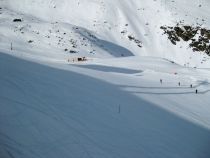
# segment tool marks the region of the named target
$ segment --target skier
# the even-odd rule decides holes
[[[193,87],[191,83],[190,87],[192,88]]]
[[[161,78],[160,81],[161,85],[163,81]]]
[[[179,81],[178,85],[181,86],[181,83]]]
[[[198,94],[198,90],[196,89],[195,93],[196,91],[196,94]]]

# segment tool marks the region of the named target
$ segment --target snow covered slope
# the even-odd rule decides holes
[[[1,126],[0,131],[0,153],[2,158],[8,158],[12,157],[19,158],[36,157],[45,158],[55,158],[59,157],[68,158],[113,158],[117,157],[124,158],[137,158],[141,157],[150,158],[155,157],[160,158],[165,157],[178,158],[208,158],[210,154],[209,150],[210,140],[210,123],[209,92],[210,88],[209,81],[204,79],[210,76],[209,73],[191,70],[174,65],[167,61],[147,58],[141,61],[142,65],[135,64],[136,59],[119,60],[109,61],[100,61],[83,65],[72,65],[54,64],[42,65],[12,57],[1,53],[0,56],[0,83],[1,87],[0,96],[0,122]],[[173,69],[177,69],[180,74],[176,76],[169,72]],[[164,82],[162,87],[158,81],[158,77],[162,77]],[[126,61],[130,68],[122,68]],[[200,94],[195,95],[195,88],[198,88]],[[189,83],[193,83],[194,88],[189,87]],[[177,86],[179,80],[183,86]]]
[[[35,52],[39,52],[40,48],[55,52],[55,47],[57,52],[55,54],[62,59],[70,54],[64,51],[65,49],[77,51],[81,55],[93,57],[130,56],[134,55],[141,56],[152,56],[166,58],[183,65],[202,67],[210,67],[209,61],[202,63],[205,56],[203,53],[192,52],[187,43],[181,43],[175,46],[164,36],[160,26],[165,25],[175,25],[178,21],[183,21],[187,24],[192,25],[201,24],[205,27],[209,28],[210,24],[208,20],[210,12],[209,10],[210,2],[206,0],[195,1],[183,0],[168,1],[160,0],[142,0],[138,1],[134,0],[97,0],[49,0],[1,0],[2,10],[0,28],[1,26],[1,41],[9,48],[10,42],[14,43],[15,50],[19,51],[19,44],[24,45],[29,49],[39,49]],[[23,23],[12,23],[13,18],[23,18]],[[18,37],[18,39],[10,39],[4,34],[12,34],[9,36]],[[26,42],[30,40],[34,40],[32,44]],[[47,56],[43,52],[37,55]]]
[[[163,25],[174,25],[178,21],[183,20],[188,24],[202,23],[204,27],[210,27],[209,18],[210,13],[209,8],[210,2],[206,0],[195,1],[181,0],[166,1],[162,0],[17,0],[0,0],[0,158],[137,158],[141,157],[146,158],[210,158],[210,132],[210,57],[202,53],[194,52],[183,41],[175,46],[170,43],[159,27]],[[87,57],[85,61],[77,61],[78,57]]]

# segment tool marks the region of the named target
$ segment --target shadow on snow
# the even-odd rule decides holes
[[[74,31],[79,34],[88,40],[94,45],[98,47],[99,47],[105,51],[106,51],[111,55],[115,57],[123,57],[134,56],[134,55],[131,51],[124,47],[114,43],[110,42],[106,40],[101,39],[95,36],[94,33],[84,28],[80,27],[79,27]]]
[[[133,74],[139,73],[143,72],[140,70],[136,70],[123,68],[115,67],[108,66],[96,65],[73,65],[75,66],[83,68],[85,68],[99,71],[108,72],[118,73],[129,74]]]
[[[210,131],[204,128],[177,116],[127,92],[120,89],[122,88],[97,79],[72,72],[53,68],[35,63],[23,60],[0,53],[0,119],[0,157],[9,158],[14,157],[29,158],[56,158],[60,157],[65,158],[98,157],[103,158],[107,157],[114,158],[114,157],[125,158],[153,157],[158,158],[168,157],[173,158],[209,158],[210,152],[209,148],[210,144]],[[118,113],[119,104],[122,112]]]

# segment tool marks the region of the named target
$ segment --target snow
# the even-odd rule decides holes
[[[1,76],[0,80],[1,84],[1,120],[1,146],[6,155],[13,155],[13,157],[102,157],[139,157],[140,154],[143,157],[208,157],[210,153],[208,147],[210,141],[209,122],[209,97],[208,93],[200,94],[196,95],[193,90],[184,86],[180,88],[170,81],[169,74],[161,74],[169,80],[163,80],[164,84],[162,87],[158,81],[148,81],[146,77],[151,78],[157,75],[150,71],[130,70],[122,68],[101,66],[82,66],[66,65],[59,65],[55,68],[56,64],[46,66],[26,61],[6,55],[1,54],[0,62],[1,66]],[[118,106],[121,106],[121,112],[118,114]],[[203,88],[209,88],[208,85]]]
[[[169,2],[162,0],[143,0],[139,1],[133,0],[129,1],[123,0],[124,1],[84,0],[43,0],[15,0],[2,0],[1,29],[1,35],[3,34],[1,40],[1,44],[10,46],[10,42],[13,42],[16,51],[19,50],[24,51],[26,46],[30,50],[32,47],[37,56],[46,56],[46,52],[57,52],[56,58],[65,58],[68,54],[63,49],[69,49],[73,46],[69,40],[73,38],[77,46],[76,50],[83,56],[89,56],[95,58],[109,58],[114,55],[118,57],[122,55],[147,56],[166,58],[182,65],[186,65],[206,68],[210,67],[209,62],[201,63],[205,55],[192,51],[186,43],[181,43],[175,46],[168,41],[166,36],[163,36],[159,26],[166,25],[173,25],[181,20],[190,25],[202,24],[205,27],[209,27],[208,17],[210,13],[208,7],[210,5],[208,1],[195,1],[193,2],[177,0],[173,2]],[[142,42],[143,47],[139,48],[135,42],[128,39],[129,34]],[[115,50],[119,47],[127,48],[122,53],[110,51],[110,45],[114,46]],[[12,20],[16,18],[23,18],[23,23],[13,23]],[[54,54],[47,53],[47,57],[55,58]],[[33,40],[33,43],[29,45],[26,41]],[[87,35],[91,35],[89,39],[86,39]],[[5,37],[5,33],[10,36]],[[21,49],[17,46],[21,44]],[[124,34],[120,33],[125,30]],[[202,3],[202,7],[198,6]]]
[[[210,57],[202,53],[194,52],[183,42],[176,46],[171,44],[158,28],[162,25],[169,25],[181,20],[193,25],[205,18],[204,26],[209,27],[209,1],[205,0],[200,1],[178,0],[171,1],[155,0],[120,0],[99,0],[17,0],[0,0],[0,51],[0,158],[95,158],[161,158],[165,157],[178,158],[209,158],[210,154],[209,148],[210,142]],[[128,39],[129,35],[142,42],[142,49],[133,41]],[[87,61],[78,62],[76,58],[85,56]],[[17,23],[13,22],[16,17],[24,21]],[[69,53],[74,50],[79,53]],[[198,89],[198,95],[194,92]],[[159,83],[162,78],[163,84]],[[198,4],[202,4],[201,9]],[[201,63],[205,58],[205,62]]]

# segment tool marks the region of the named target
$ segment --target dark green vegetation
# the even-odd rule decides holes
[[[168,35],[168,39],[175,45],[182,40],[186,42],[189,42],[189,47],[192,48],[193,51],[204,52],[210,55],[210,30],[207,29],[200,26],[198,26],[194,27],[189,25],[178,24],[174,27],[168,26],[163,26],[159,27],[163,30],[164,30],[164,34]]]

